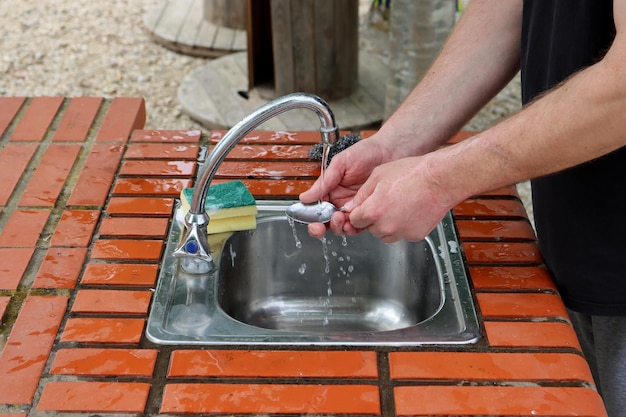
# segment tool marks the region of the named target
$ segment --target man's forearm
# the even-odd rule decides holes
[[[519,56],[521,32],[522,0],[473,0],[470,4],[433,65],[400,107],[380,129],[380,137],[394,144],[390,147],[394,153],[389,159],[425,153],[435,148],[457,131],[510,81],[519,68]]]
[[[515,115],[464,143],[433,153],[431,163],[435,175],[449,188],[450,196],[457,194],[456,200],[465,192],[466,196],[559,171],[599,157],[626,145],[626,86],[624,82],[624,69],[626,65],[626,54],[619,38],[602,61],[580,72]],[[458,176],[458,172],[466,172],[472,175]]]

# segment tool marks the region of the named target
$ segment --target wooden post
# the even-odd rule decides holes
[[[454,0],[392,0],[390,18],[390,48],[389,73],[385,101],[384,120],[388,118],[402,102],[430,67],[451,31],[455,23],[456,5]]]
[[[204,0],[204,19],[218,26],[239,30],[246,30],[246,0]]]
[[[271,0],[271,9],[275,95],[280,96],[295,92],[306,92],[316,94],[328,101],[347,97],[356,90],[358,83],[358,0]]]

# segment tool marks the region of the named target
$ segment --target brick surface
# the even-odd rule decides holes
[[[61,144],[51,144],[45,152],[25,190],[23,195],[19,203],[20,206],[34,206],[53,207],[57,200],[65,183],[69,173],[73,166],[81,148],[79,145]]]
[[[6,130],[15,117],[22,106],[26,99],[25,97],[0,97],[0,137],[4,134]]]
[[[129,216],[137,216],[148,217],[152,216],[167,217],[171,215],[174,205],[174,199],[170,198],[130,197],[115,197],[110,199],[107,209],[107,211],[110,215]]]
[[[305,145],[241,145],[235,147],[226,157],[227,160],[240,160],[238,159],[269,161],[277,159],[298,161],[309,160],[309,153],[312,147]]]
[[[11,215],[4,229],[0,235],[0,247],[35,247],[45,224],[50,214],[50,210],[15,210]]]
[[[523,205],[519,200],[493,199],[469,199],[455,206],[453,210],[455,217],[460,218],[464,218],[468,217],[475,218],[491,218],[496,217],[500,218],[504,217],[517,218],[526,218],[526,213]]]
[[[573,328],[568,324],[560,322],[484,322],[488,340],[491,347],[510,348],[514,347],[531,348],[571,348],[581,350],[581,348]]]
[[[253,176],[258,179],[269,178],[286,178],[311,179],[309,178],[317,179],[320,174],[320,164],[317,162],[273,162],[270,167],[264,162],[225,161],[219,167],[216,173],[216,178],[240,178],[244,172],[249,176]]]
[[[135,260],[156,261],[160,260],[163,242],[155,240],[141,240],[135,239],[121,240],[123,239],[111,240],[103,239],[95,242],[92,252],[92,259],[107,260],[126,260],[130,261]]]
[[[520,264],[539,265],[543,263],[543,259],[538,246],[534,243],[492,242],[463,242],[462,245],[469,265],[492,264],[504,265],[509,264]]]
[[[0,356],[0,404],[30,404],[33,398],[43,370],[67,306],[67,298],[58,296],[51,297],[31,296],[26,299]]]
[[[127,150],[124,156],[125,159],[161,159],[184,160],[196,160],[199,150],[199,145],[183,144],[169,144],[171,143],[155,144],[151,143],[149,144],[132,144],[128,145]]]
[[[9,296],[0,296],[0,321],[1,323],[4,316],[4,315],[10,301],[11,301],[11,297]]]
[[[38,411],[82,412],[101,413],[142,413],[145,408],[150,387],[149,383],[107,382],[51,382],[45,386],[37,407]]]
[[[144,323],[144,319],[108,318],[70,318],[67,322],[61,338],[62,342],[100,343],[111,344],[138,344],[141,338]]]
[[[356,385],[289,385],[267,384],[168,384],[165,389],[161,412],[166,413],[247,414],[355,414],[380,415],[380,409],[378,388],[374,386]]]
[[[119,97],[113,99],[96,137],[96,142],[127,142],[133,130],[143,128],[146,119],[145,106],[144,100],[140,98],[126,97]]]
[[[0,259],[2,259],[2,264],[0,264],[0,290],[16,290],[19,284],[33,254],[35,248],[4,248],[0,247]]]
[[[157,358],[157,350],[149,349],[122,349],[112,348],[108,349],[94,348],[73,348],[69,349],[62,349],[56,352],[50,371],[53,374],[100,376],[125,376],[148,377],[152,376]]]
[[[178,198],[183,189],[191,186],[193,182],[189,179],[175,178],[118,178],[114,185],[113,194],[117,196],[157,196]]]
[[[429,415],[534,415],[557,416],[582,415],[587,416],[606,416],[601,398],[597,392],[588,388],[492,386],[414,386],[395,388],[395,402],[397,415],[402,416]]]
[[[149,291],[134,291],[112,290],[91,290],[83,289],[78,292],[71,309],[73,313],[99,314],[147,314],[152,293]]]
[[[13,144],[9,143],[0,149],[0,167],[11,167],[11,169],[4,169],[0,170],[0,182],[3,186],[0,189],[0,205],[6,205],[13,192],[18,182],[37,149],[37,145],[31,144]]]
[[[470,267],[469,270],[475,289],[480,291],[485,290],[523,290],[546,291],[557,291],[556,286],[549,273],[545,268],[541,267],[505,266],[498,266],[494,267]]]
[[[168,377],[245,377],[284,378],[288,377],[301,378],[313,377],[326,378],[377,378],[376,354],[372,352],[352,352],[330,351],[325,352],[301,351],[246,351],[214,350],[186,350],[173,352],[168,373]]]
[[[302,145],[304,144],[313,145],[321,142],[321,136],[319,131],[265,131],[260,130],[256,131],[253,131],[246,135],[239,143],[242,144],[274,144],[278,143],[283,144],[297,144]],[[228,132],[224,130],[212,130],[210,136],[211,143],[217,143]]]
[[[122,163],[120,170],[120,175],[125,176],[137,176],[152,177],[156,176],[175,177],[189,177],[194,175],[195,171],[196,163],[192,161],[166,160],[127,160]]]
[[[97,113],[104,100],[100,97],[76,97],[71,100],[56,131],[52,141],[59,142],[82,142],[86,139],[90,129],[95,119]]]
[[[86,267],[85,271],[81,280],[81,284],[86,285],[94,285],[144,287],[150,287],[154,286],[157,277],[158,265],[140,264],[136,264],[94,263],[89,263]]]
[[[112,218],[107,218],[103,219],[99,232],[100,236],[105,237],[121,237],[123,236],[135,238],[144,238],[157,237],[162,238],[166,237],[169,220],[166,218],[144,218],[140,219],[131,217],[116,217]]]
[[[120,161],[124,150],[123,146],[117,145],[94,145],[89,154],[68,202],[69,206],[92,206],[103,207],[114,179]]]
[[[567,320],[568,316],[567,312],[559,297],[553,294],[526,294],[522,293],[516,294],[480,293],[476,295],[482,314],[486,318],[557,318]]]
[[[101,212],[97,210],[65,210],[62,215],[60,220],[50,241],[51,246],[74,246],[87,247],[90,242]]]
[[[390,352],[389,357],[391,378],[406,380],[461,380],[484,381],[503,381],[510,380],[521,381],[525,380],[534,381],[575,381],[593,384],[593,380],[587,364],[583,357],[575,354],[529,353],[422,352]]]
[[[479,240],[494,240],[498,239],[507,240],[535,240],[536,238],[533,229],[528,221],[510,221],[488,220],[457,220],[456,223],[460,238],[466,241]]]
[[[78,281],[79,276],[87,256],[87,248],[50,248],[47,252],[45,257],[36,275],[32,288],[62,288],[73,289]]]
[[[16,127],[11,136],[10,141],[29,141],[38,142],[42,141],[60,107],[64,100],[62,97],[35,97],[30,100],[20,122]]]
[[[202,132],[199,130],[144,130],[138,129],[133,132],[130,141],[134,143],[140,142],[155,143],[161,143],[165,142],[170,143],[196,143],[200,140]]]

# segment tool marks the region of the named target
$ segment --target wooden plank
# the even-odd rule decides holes
[[[315,0],[291,0],[291,20],[290,25],[293,42],[292,46],[293,54],[293,70],[295,81],[295,90],[284,92],[287,93],[297,91],[301,91],[313,93],[317,91],[315,80],[315,72],[317,69],[316,58],[317,52],[323,53],[323,49],[320,50],[314,47],[310,47],[311,40],[315,38],[315,31],[317,22],[314,21]]]
[[[209,22],[203,19],[194,42],[195,45],[200,48],[204,48],[213,49],[215,41],[215,37],[217,33],[217,27]]]
[[[236,34],[236,30],[230,28],[222,27],[218,27],[217,33],[214,42],[214,49],[227,50],[232,50],[233,42]]]
[[[334,13],[334,25],[335,31],[334,35],[336,52],[334,68],[335,68],[333,85],[335,86],[336,90],[333,98],[346,97],[355,91],[358,85],[359,57],[359,47],[358,38],[359,34],[358,9],[358,0],[333,1]]]
[[[195,0],[169,0],[164,7],[162,15],[154,32],[158,32],[159,36],[165,40],[176,43],[181,27],[183,24],[194,1]]]
[[[176,42],[182,45],[188,45],[192,47],[195,46],[196,38],[204,20],[203,15],[203,5],[202,0],[193,0],[189,8],[185,19],[181,22],[181,26],[177,35]]]
[[[314,73],[316,87],[313,91],[318,95],[328,101],[340,96],[336,96],[335,88],[341,89],[341,85],[334,85],[335,73],[343,70],[337,67],[335,60],[338,53],[335,36],[334,37],[336,20],[334,12],[334,4],[337,2],[316,1],[314,5],[314,22],[315,28],[313,40],[313,47],[315,50],[315,60],[314,65],[311,69]]]
[[[276,95],[283,95],[295,91],[296,82],[293,67],[295,65],[292,45],[294,41],[291,29],[291,4],[290,0],[272,0],[271,5],[272,35],[272,39],[274,62],[274,78]]]

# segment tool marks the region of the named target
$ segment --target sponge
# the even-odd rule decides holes
[[[212,234],[233,231],[256,229],[256,217],[257,209],[255,200],[241,180],[234,181],[216,184],[209,187],[205,202],[205,208],[210,218],[207,228],[208,234]],[[190,209],[194,188],[186,188],[181,191],[181,211],[184,216]]]

